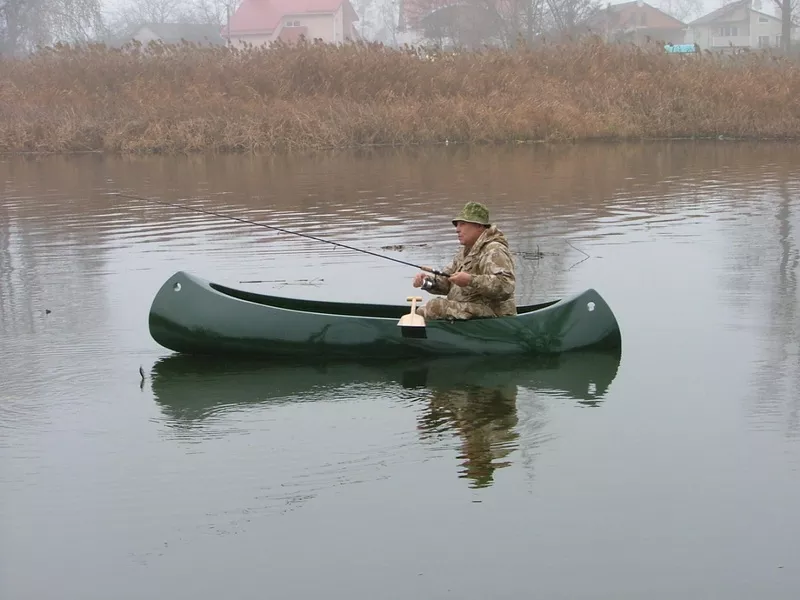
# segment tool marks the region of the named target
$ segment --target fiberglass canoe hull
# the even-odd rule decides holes
[[[149,315],[150,334],[157,343],[176,352],[194,354],[242,354],[292,357],[313,354],[333,356],[402,357],[425,355],[493,355],[552,354],[587,348],[618,348],[621,344],[620,328],[611,309],[596,291],[589,289],[571,297],[533,307],[520,307],[518,316],[462,321],[428,320],[424,339],[404,337],[397,321],[410,310],[408,306],[353,304],[298,300],[257,294],[225,287],[181,271],[176,273],[163,284],[153,300]]]

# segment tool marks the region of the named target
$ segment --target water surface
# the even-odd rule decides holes
[[[800,585],[800,342],[799,309],[800,150],[795,144],[687,143],[500,148],[451,147],[285,157],[2,157],[0,161],[0,590],[2,599],[216,598],[233,593],[238,598],[487,598],[795,598]],[[517,262],[519,303],[540,302],[593,286],[607,299],[622,326],[622,356],[586,354],[531,362],[455,359],[376,365],[186,360],[155,344],[147,332],[148,305],[161,283],[177,270],[266,293],[345,301],[403,304],[416,269],[380,258],[212,216],[108,196],[117,190],[246,218],[385,254],[415,264],[443,265],[457,248],[450,219],[467,200],[485,201],[511,240]]]

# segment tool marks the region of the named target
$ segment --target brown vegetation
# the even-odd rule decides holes
[[[370,45],[333,46],[309,44],[245,50],[193,46],[65,47],[44,50],[25,60],[0,59],[0,152],[67,152],[97,150],[127,153],[165,152],[306,150],[374,145],[399,145],[441,143],[494,143],[564,140],[699,137],[800,138],[800,64],[765,53],[749,53],[733,57],[705,54],[694,56],[667,55],[657,46],[646,49],[587,40],[579,43],[442,55],[422,59],[417,52]]]

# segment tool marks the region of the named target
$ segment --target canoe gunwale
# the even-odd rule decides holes
[[[208,281],[207,285],[216,292],[235,299],[274,308],[303,312],[341,316],[364,317],[398,319],[409,312],[409,306],[380,304],[352,303],[300,299],[262,294],[239,289]],[[558,303],[562,299],[558,299],[538,304],[521,306],[517,307],[517,316],[522,316],[548,307]]]

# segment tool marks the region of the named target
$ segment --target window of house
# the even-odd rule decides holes
[[[769,36],[758,36],[758,47],[761,48],[765,48],[770,46]]]
[[[777,47],[781,47],[782,43],[782,35],[777,35],[776,38],[776,45]]]
[[[645,24],[646,26],[646,13],[641,13],[640,16],[640,25],[644,26]]]
[[[718,31],[718,35],[727,37],[738,36],[738,26],[721,26]]]
[[[286,27],[299,27],[300,25],[300,21],[298,20],[288,20],[284,23]]]
[[[761,23],[768,23],[768,21],[769,21],[767,17],[760,16],[758,19],[758,22]]]

